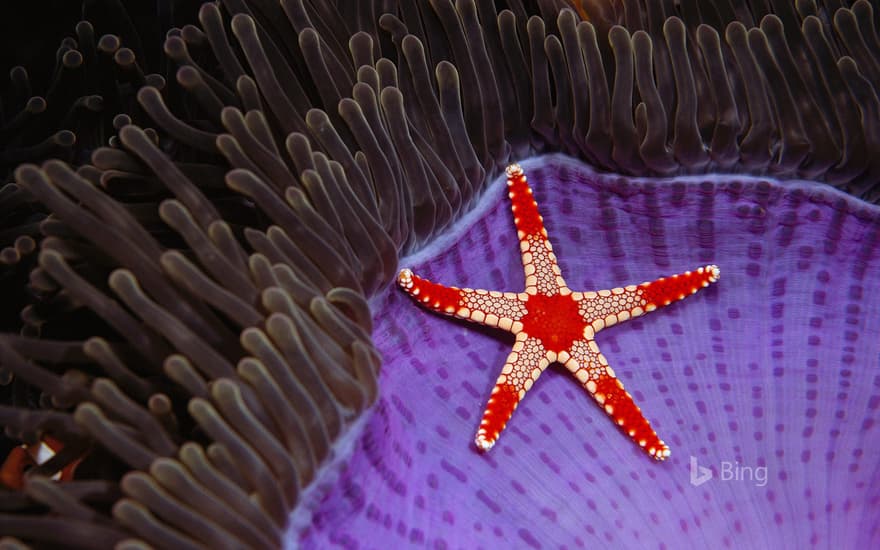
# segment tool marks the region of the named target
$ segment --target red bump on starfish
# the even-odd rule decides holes
[[[516,340],[492,391],[475,439],[478,448],[486,452],[494,445],[519,403],[541,374],[553,362],[563,363],[623,432],[652,458],[664,461],[670,454],[669,448],[658,436],[615,374],[594,340],[595,334],[605,328],[666,306],[716,282],[720,276],[719,267],[711,265],[638,285],[588,292],[572,292],[565,283],[525,174],[518,164],[507,167],[509,194],[520,246],[525,278],[525,290],[519,293],[466,289],[444,286],[419,277],[407,269],[400,270],[398,284],[414,298],[430,309],[514,333]]]

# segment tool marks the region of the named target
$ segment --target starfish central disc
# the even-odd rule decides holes
[[[578,310],[578,303],[572,298],[571,294],[565,295],[558,294],[550,296],[538,295],[530,295],[525,305],[527,312],[522,318],[523,330],[528,336],[540,340],[547,351],[558,352],[569,349],[575,341],[583,338],[586,325]]]

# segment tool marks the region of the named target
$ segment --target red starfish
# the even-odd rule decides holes
[[[507,168],[509,196],[520,245],[525,274],[525,291],[520,293],[465,289],[442,286],[416,276],[408,269],[401,270],[397,280],[403,289],[427,307],[449,315],[509,331],[516,336],[515,343],[492,392],[475,440],[478,448],[486,452],[493,446],[520,401],[549,364],[557,361],[568,368],[605,411],[629,437],[655,459],[663,460],[670,455],[669,448],[656,434],[597,347],[593,336],[602,329],[641,315],[681,299],[718,280],[720,273],[718,267],[714,265],[636,285],[593,292],[571,292],[563,279],[531,190],[520,166],[515,164]]]

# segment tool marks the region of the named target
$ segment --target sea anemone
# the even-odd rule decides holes
[[[873,476],[880,375],[877,370],[877,267],[880,122],[877,19],[869,3],[586,2],[476,2],[472,0],[393,3],[222,0],[201,5],[197,23],[169,29],[163,48],[174,71],[161,81],[144,79],[86,164],[70,158],[20,166],[0,197],[8,249],[34,256],[26,278],[7,277],[4,293],[30,293],[11,304],[22,321],[0,337],[0,374],[11,386],[0,412],[7,435],[33,447],[48,435],[64,447],[25,475],[22,492],[0,492],[0,533],[37,545],[197,547],[452,545],[683,546],[694,540],[731,546],[825,545],[872,546],[880,536]],[[414,309],[391,285],[401,256],[442,282],[514,290],[521,286],[514,234],[495,177],[509,161],[532,156],[525,164],[564,268],[575,287],[594,288],[639,282],[712,261],[726,274],[717,290],[609,333],[604,345],[618,372],[673,448],[673,459],[660,466],[645,459],[560,375],[541,382],[493,452],[479,455],[469,441],[508,343]],[[711,467],[718,478],[697,487],[687,484],[693,467]],[[72,481],[53,483],[48,477],[80,460]],[[36,221],[23,214],[34,203],[52,215]],[[137,56],[114,53],[129,68]]]

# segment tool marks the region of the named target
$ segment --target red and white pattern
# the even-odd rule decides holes
[[[616,376],[594,340],[595,334],[605,328],[655,310],[694,293],[719,279],[720,270],[714,265],[636,285],[592,292],[572,292],[564,281],[526,177],[520,167],[515,164],[507,168],[509,195],[520,245],[525,277],[525,291],[518,293],[465,289],[443,286],[418,277],[408,269],[401,270],[397,281],[403,289],[428,308],[474,322],[503,329],[516,335],[516,341],[492,392],[475,439],[477,447],[486,452],[494,445],[520,401],[547,366],[556,361],[565,365],[623,432],[655,459],[663,460],[671,454],[667,445],[659,438]]]

